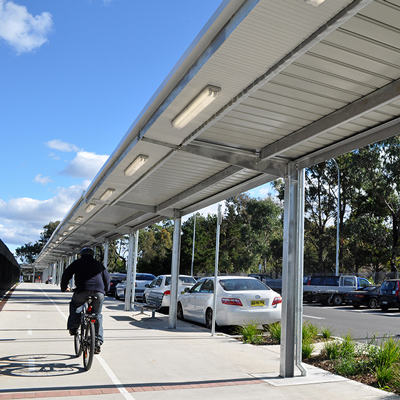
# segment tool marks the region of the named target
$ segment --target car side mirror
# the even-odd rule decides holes
[[[191,288],[186,287],[185,289],[184,287],[184,293],[188,293],[189,292]]]
[[[145,284],[145,287],[149,287],[149,284]]]

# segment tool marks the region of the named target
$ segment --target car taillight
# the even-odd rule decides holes
[[[135,287],[137,287],[137,282],[135,282]]]
[[[399,282],[396,282],[396,287],[395,296],[399,296],[399,290],[400,292],[399,286]]]
[[[170,294],[170,290],[168,290],[164,292],[164,296],[169,296]]]
[[[275,297],[272,303],[272,306],[282,303],[282,297]]]
[[[229,305],[242,306],[244,306],[243,305],[240,299],[236,298],[222,298],[221,300],[223,304]]]

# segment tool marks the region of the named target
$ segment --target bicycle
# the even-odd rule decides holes
[[[86,303],[82,306],[81,317],[81,323],[74,338],[74,343],[76,358],[83,354],[83,362],[85,370],[88,371],[91,367],[93,361],[93,357],[95,353],[96,346],[98,346],[97,339],[98,320],[97,313],[92,313],[92,300],[96,298],[95,296],[89,296]]]

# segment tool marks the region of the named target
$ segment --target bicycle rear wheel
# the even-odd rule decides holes
[[[82,327],[80,326],[77,330],[77,332],[75,336],[74,337],[74,344],[76,357],[79,357],[82,353]]]
[[[84,333],[83,344],[83,361],[84,367],[86,371],[90,369],[92,364],[95,348],[95,326],[93,322],[89,321],[88,322]]]

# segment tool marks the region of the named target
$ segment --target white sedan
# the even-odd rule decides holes
[[[143,296],[143,302],[146,303],[146,297],[149,298],[150,294],[162,297],[162,301],[161,306],[162,308],[170,306],[171,275],[160,275],[153,280],[149,285],[146,285]],[[179,275],[178,282],[178,295],[185,292],[186,287],[188,289],[192,287],[197,281],[192,277],[187,275]]]
[[[217,278],[217,287],[216,324],[220,326],[231,325],[245,325],[251,323],[255,323],[258,325],[270,324],[281,320],[281,307],[282,299],[280,295],[258,280],[250,277],[227,276]],[[178,303],[177,308],[178,318],[192,321],[204,324],[211,329],[213,308],[214,277],[210,277],[201,279],[190,289],[178,297]]]

